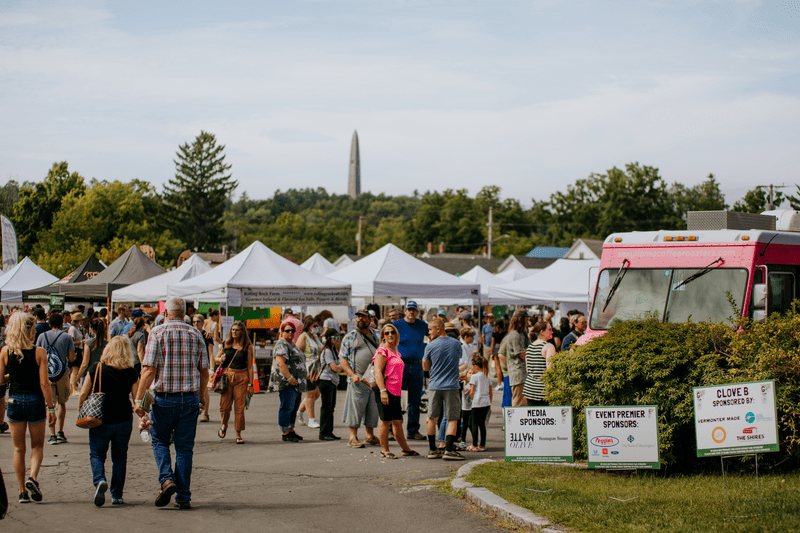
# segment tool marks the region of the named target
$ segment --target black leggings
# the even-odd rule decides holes
[[[319,379],[318,386],[320,392],[322,403],[320,411],[320,420],[319,437],[333,435],[334,417],[334,413],[336,402],[337,386],[329,380]]]
[[[461,425],[460,429],[461,431],[460,436],[462,441],[466,442],[467,435],[467,431],[471,429],[471,410],[461,410]]]
[[[480,446],[485,448],[486,440],[486,428],[485,423],[490,407],[489,405],[485,407],[473,407],[471,414],[471,427],[473,446],[478,446],[478,438],[480,432]]]

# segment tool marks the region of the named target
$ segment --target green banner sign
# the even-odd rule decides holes
[[[60,311],[64,309],[65,295],[50,295],[50,307],[51,309]]]

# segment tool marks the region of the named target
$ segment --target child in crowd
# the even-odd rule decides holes
[[[480,452],[485,451],[486,437],[486,420],[491,404],[493,393],[491,385],[488,378],[488,361],[480,355],[475,355],[472,359],[472,375],[469,381],[470,397],[472,401],[471,420],[471,428],[473,445],[468,447],[466,451],[471,451]],[[480,434],[480,446],[478,446],[478,440]]]
[[[468,368],[464,376],[464,380],[466,384],[463,388],[462,393],[461,424],[459,438],[460,441],[459,446],[460,449],[466,449],[467,430],[471,428],[471,413],[472,407],[470,379],[473,373],[472,368]]]

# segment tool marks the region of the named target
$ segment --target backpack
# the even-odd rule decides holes
[[[46,333],[43,334],[46,345],[48,372],[48,376],[51,383],[57,383],[65,374],[67,369],[67,365],[56,348],[51,343]],[[56,341],[64,332],[60,331],[53,341]]]

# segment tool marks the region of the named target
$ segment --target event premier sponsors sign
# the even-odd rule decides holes
[[[504,407],[505,427],[505,462],[573,462],[572,413],[572,407],[564,406],[548,406],[546,407]]]
[[[585,408],[588,449],[588,468],[625,469],[660,469],[657,406],[647,405],[632,405],[634,406],[589,407]]]
[[[693,389],[697,451],[697,457],[726,455],[731,453],[747,454],[779,451],[774,381],[766,381],[699,387]]]

